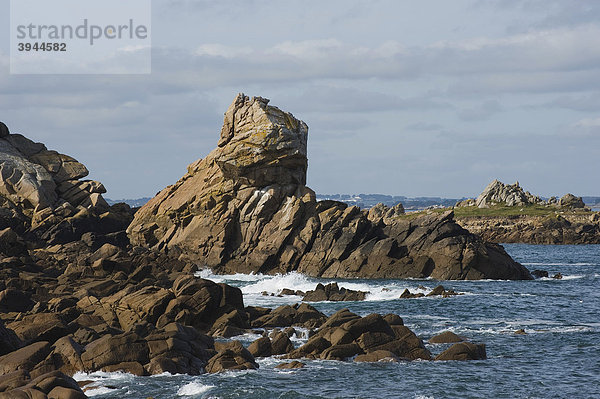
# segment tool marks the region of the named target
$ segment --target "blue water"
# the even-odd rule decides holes
[[[329,361],[306,361],[306,368],[292,371],[278,371],[273,367],[284,361],[272,358],[259,359],[260,369],[256,371],[228,372],[219,375],[138,377],[116,373],[98,373],[91,375],[77,375],[78,379],[94,379],[97,389],[87,392],[97,398],[297,398],[580,398],[600,398],[600,245],[576,246],[539,246],[512,244],[504,246],[514,258],[531,269],[545,269],[552,275],[559,272],[565,277],[561,280],[545,279],[530,281],[457,281],[441,282],[445,287],[465,294],[450,298],[396,299],[406,287],[415,292],[427,292],[440,282],[430,280],[337,280],[340,286],[372,292],[364,302],[318,303],[312,305],[329,315],[344,306],[359,314],[394,312],[402,316],[406,325],[425,340],[442,331],[451,330],[470,339],[487,345],[488,360],[465,362],[412,362],[371,364]],[[285,303],[295,303],[300,298],[263,296],[261,292],[278,293],[282,288],[311,289],[319,282],[335,281],[314,279],[295,274],[280,276],[213,276],[205,272],[203,276],[241,286],[246,304],[275,307]],[[442,352],[446,345],[427,345],[433,355]],[[250,334],[239,338],[248,343],[258,337]],[[514,335],[517,329],[525,329],[527,335]],[[304,338],[298,338],[295,345],[300,345]]]

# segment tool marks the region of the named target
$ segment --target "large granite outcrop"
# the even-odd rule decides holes
[[[451,212],[412,219],[401,216],[400,210],[373,215],[356,207],[333,201],[316,201],[315,193],[305,185],[307,164],[306,151],[308,127],[291,114],[269,105],[266,99],[239,94],[227,111],[218,146],[206,157],[191,164],[186,175],[173,185],[166,188],[139,210],[128,229],[132,243],[164,251],[208,266],[217,272],[268,273],[281,273],[295,270],[312,276],[389,278],[394,277],[431,277],[441,279],[530,279],[529,271],[509,257],[501,246],[484,242],[455,223]]]
[[[131,219],[131,215],[111,208],[101,195],[107,191],[100,181],[82,180],[89,173],[87,168],[72,157],[47,149],[44,144],[35,142],[19,134],[11,134],[7,126],[0,121],[0,230],[9,228],[20,234],[30,233],[29,238],[34,236],[51,244],[63,243],[80,239],[85,232],[109,233],[125,229]]]

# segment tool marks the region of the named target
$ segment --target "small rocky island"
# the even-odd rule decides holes
[[[493,180],[476,199],[470,199],[459,202],[454,209],[457,222],[463,227],[489,241],[500,243],[559,244],[600,244],[600,212],[593,212],[585,206],[582,198],[569,193],[560,198],[552,197],[547,200],[543,200],[538,196],[533,195],[523,189],[518,182],[512,185]]]
[[[172,186],[167,187],[138,211],[128,229],[129,236],[133,244],[206,265],[218,273],[284,273],[294,271],[317,277],[382,278],[431,277],[437,279],[532,279],[528,270],[510,258],[501,246],[487,242],[456,224],[452,211],[409,219],[393,217],[403,213],[403,209],[382,207],[368,211],[336,201],[317,201],[314,192],[306,186],[308,126],[291,114],[269,105],[267,99],[239,94],[226,112],[217,148],[188,167],[188,173]]]

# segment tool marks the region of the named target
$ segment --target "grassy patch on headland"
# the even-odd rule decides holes
[[[563,209],[552,206],[533,205],[521,206],[506,206],[499,205],[486,208],[479,208],[475,206],[465,207],[457,207],[453,208],[455,216],[455,219],[491,217],[501,217],[538,216],[569,215],[581,215],[590,214],[591,212],[587,210],[581,209],[572,210],[568,209]],[[411,220],[417,217],[433,213],[440,214],[452,208],[445,208],[443,209],[438,209],[415,212],[407,213],[401,217]]]

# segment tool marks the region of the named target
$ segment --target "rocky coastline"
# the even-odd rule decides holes
[[[268,100],[239,95],[227,112],[218,147],[208,157],[191,165],[186,176],[162,192],[136,213],[126,204],[108,205],[101,195],[106,191],[100,182],[84,180],[89,171],[72,157],[53,151],[18,134],[11,134],[5,124],[0,124],[0,398],[85,398],[85,392],[72,377],[75,372],[122,371],[141,376],[168,373],[196,374],[257,368],[256,357],[275,356],[282,358],[281,368],[302,367],[301,359],[317,359],[367,361],[456,360],[486,359],[485,345],[460,341],[433,354],[396,314],[358,316],[346,308],[328,317],[306,302],[272,309],[245,305],[240,288],[196,277],[200,263],[218,272],[253,272],[272,273],[297,271],[314,276],[357,277],[430,277],[438,279],[532,279],[527,269],[510,258],[501,246],[486,242],[457,225],[451,212],[405,221],[402,207],[376,207],[368,212],[333,201],[317,202],[313,191],[306,187],[306,124],[268,104]],[[364,300],[365,293],[328,285],[307,293],[306,300]],[[308,342],[296,347],[290,340],[297,326],[309,330]],[[263,335],[247,348],[232,337],[251,332]],[[446,297],[454,294],[442,289],[437,295]]]

